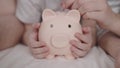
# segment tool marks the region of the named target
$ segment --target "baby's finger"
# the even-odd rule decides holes
[[[80,57],[79,56],[73,52],[72,53],[72,54],[76,59]]]
[[[82,57],[86,55],[86,51],[81,51],[83,50],[78,49],[75,47],[71,47],[71,51],[80,57]]]
[[[86,51],[90,49],[91,48],[89,44],[84,44],[80,42],[78,42],[74,40],[73,40],[69,43],[73,44],[71,45],[83,51]]]
[[[29,45],[33,48],[45,47],[46,45],[47,44],[43,42],[39,42],[35,41],[36,42],[31,42],[31,45]]]
[[[39,59],[43,59],[47,57],[49,53],[47,52],[45,53],[33,55],[35,58]]]
[[[88,37],[87,39],[83,34],[77,33],[76,32],[75,36],[77,39],[83,43],[87,43],[85,44],[89,43],[87,41]]]
[[[84,50],[80,48],[82,47],[79,46],[77,41],[73,40],[71,40],[70,43],[72,46],[73,47],[79,48],[77,49]]]
[[[50,50],[46,47],[43,47],[39,48],[31,48],[32,55],[33,54],[41,54],[49,51]]]
[[[85,3],[87,2],[94,1],[96,0],[78,0],[78,2],[80,6]]]

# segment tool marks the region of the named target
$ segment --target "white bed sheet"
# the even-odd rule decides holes
[[[114,61],[107,55],[105,53],[101,48],[97,47],[93,47],[93,49],[91,51],[86,57],[78,59],[79,60],[66,60],[62,58],[58,58],[50,60],[44,60],[46,59],[42,60],[44,59],[40,60],[42,59],[34,59],[31,55],[28,49],[29,48],[21,44],[18,44],[18,45],[12,48],[10,48],[1,52],[0,53],[0,68],[114,68]]]

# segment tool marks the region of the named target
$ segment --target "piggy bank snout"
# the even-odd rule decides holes
[[[70,40],[68,35],[62,34],[57,34],[59,35],[55,35],[51,37],[51,43],[53,47],[58,48],[63,48],[67,47],[68,44],[69,46],[69,40]]]

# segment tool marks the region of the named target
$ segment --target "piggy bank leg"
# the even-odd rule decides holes
[[[52,54],[51,54],[47,56],[47,59],[52,59],[56,56]]]
[[[73,55],[71,54],[67,55],[69,54],[65,55],[65,58],[68,59],[72,60],[75,59]]]

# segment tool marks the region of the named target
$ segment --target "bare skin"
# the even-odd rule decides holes
[[[113,12],[110,6],[108,5],[107,0],[62,0],[66,2],[64,4],[63,2],[63,7],[68,7],[68,9],[70,5],[72,7],[70,8],[78,9],[81,13],[82,14],[84,19],[91,19],[96,20],[98,25],[102,28],[111,31],[106,33],[100,38],[99,42],[99,45],[110,55],[116,60],[115,67],[116,68],[120,68],[120,52],[119,54],[120,50],[120,29],[119,31],[120,27],[120,15]]]
[[[120,67],[120,52],[119,54],[120,50],[120,42],[119,44],[120,40],[120,37],[119,37],[111,32],[108,32],[104,34],[99,41],[99,45],[110,55],[116,60],[115,63],[115,67],[118,68]]]
[[[17,44],[20,40],[24,30],[24,28],[23,24],[19,22],[17,18],[15,16],[16,1],[14,0],[0,0],[0,9],[1,7],[0,12],[0,50],[3,50],[13,46]]]
[[[91,19],[84,19],[83,17],[82,21],[83,35],[78,34],[76,35],[75,33],[75,37],[80,40],[78,41],[80,42],[75,42],[75,40],[72,40],[71,43],[72,47],[71,48],[72,52],[75,57],[82,57],[86,55],[87,55],[87,54],[96,43],[96,31],[97,33],[96,29],[97,31],[96,26],[96,21]],[[80,11],[80,14],[83,16],[81,13],[81,11],[79,10],[80,6],[77,6],[81,4],[77,3],[78,0],[62,0],[62,7],[66,9],[66,8],[69,9],[75,9]],[[83,48],[80,46],[86,46],[87,50],[83,51],[78,48]],[[85,55],[82,55],[78,54],[82,51],[84,54]],[[86,27],[88,28],[90,29],[86,29]],[[77,51],[76,53],[75,48]],[[84,29],[85,27],[85,31]],[[79,45],[80,44],[82,45]],[[76,45],[76,48],[75,47]]]

